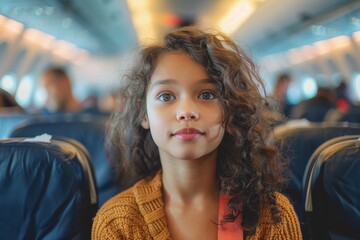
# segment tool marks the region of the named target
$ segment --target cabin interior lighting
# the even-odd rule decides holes
[[[131,16],[134,27],[136,30],[137,36],[140,43],[141,44],[145,44],[150,42],[148,41],[154,40],[156,37],[155,18],[153,14],[152,3],[154,1],[144,0],[127,0],[127,2],[129,9],[131,13]]]
[[[15,92],[16,84],[16,80],[14,74],[5,74],[1,79],[0,83],[0,87],[10,93],[14,93]]]
[[[7,18],[5,16],[1,15],[0,16],[0,24],[1,24],[5,22]]]
[[[24,38],[29,41],[31,41],[35,43],[41,43],[44,37],[43,33],[41,31],[34,29],[30,28],[32,29],[27,29],[24,34]]]
[[[21,106],[25,106],[29,104],[33,87],[34,87],[34,82],[31,76],[25,75],[21,80],[15,97],[18,102]]]
[[[288,56],[287,54],[289,61],[293,64],[298,64],[304,61],[303,55],[302,55],[300,50],[298,49],[292,49],[288,51]]]
[[[316,53],[319,55],[323,55],[329,53],[331,50],[329,44],[330,43],[326,40],[321,40],[323,41],[319,41],[314,43],[313,44],[316,50]]]
[[[356,73],[352,78],[352,83],[354,91],[355,97],[356,97],[356,101],[359,101],[360,99],[360,74],[358,73]]]
[[[351,40],[348,36],[343,35],[329,39],[330,43],[331,43],[331,47],[333,50],[343,48],[351,45]]]
[[[230,35],[234,33],[255,11],[256,9],[256,5],[254,1],[246,0],[237,0],[228,8],[229,10],[221,19],[219,23],[219,26],[221,30],[225,33]]]
[[[317,87],[318,89],[316,82],[313,78],[309,77],[308,77],[304,79],[302,87],[304,95],[308,99],[315,96],[315,95],[317,91]]]
[[[360,43],[360,31],[357,31],[353,33],[352,36],[353,40]]]
[[[72,60],[75,57],[76,53],[76,47],[72,44],[62,40],[58,40],[55,44],[56,44],[56,47],[54,53],[59,56],[63,58],[68,60]]]
[[[11,19],[7,19],[5,23],[5,27],[9,30],[16,34],[20,34],[23,30],[24,29],[24,25],[21,23]]]
[[[78,49],[77,51],[77,55],[75,56],[74,63],[79,65],[83,63],[89,58],[89,54],[86,50],[82,49]]]
[[[310,45],[306,45],[302,47],[301,46],[301,51],[302,55],[305,60],[310,60],[315,58],[316,57],[314,47]]]

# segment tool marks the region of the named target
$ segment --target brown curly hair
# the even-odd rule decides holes
[[[256,228],[261,210],[270,204],[274,222],[281,221],[275,199],[275,192],[279,190],[284,181],[283,174],[283,164],[278,161],[278,153],[276,149],[268,144],[267,139],[271,129],[269,121],[266,117],[267,107],[264,86],[255,65],[245,52],[227,36],[219,32],[207,33],[194,27],[185,27],[172,31],[166,35],[162,44],[150,46],[142,50],[137,64],[129,75],[125,75],[119,95],[120,101],[118,108],[112,116],[108,126],[108,143],[112,150],[112,155],[116,161],[119,174],[135,173],[138,178],[142,178],[153,175],[161,169],[160,159],[157,147],[153,141],[149,130],[144,129],[141,125],[146,113],[146,95],[150,80],[160,55],[167,52],[180,51],[187,54],[198,63],[205,67],[210,77],[215,80],[220,93],[219,97],[225,113],[223,123],[225,127],[224,137],[219,147],[217,166],[217,177],[221,192],[230,196],[230,200],[228,206],[229,214],[225,215],[220,224],[234,221],[242,214],[242,227],[249,234],[253,234]]]

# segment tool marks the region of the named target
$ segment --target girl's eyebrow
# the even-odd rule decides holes
[[[162,80],[158,80],[152,83],[150,87],[150,90],[160,85],[175,84],[176,84],[176,81],[173,79],[166,79]]]
[[[175,84],[173,85],[177,84],[177,81],[174,79],[164,79],[162,80],[158,80],[151,84],[150,89],[150,90],[160,85]],[[216,82],[215,80],[211,79],[201,79],[195,84],[199,85],[208,84],[215,84]]]

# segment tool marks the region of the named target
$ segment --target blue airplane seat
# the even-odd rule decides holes
[[[339,121],[345,122],[360,123],[360,106],[352,106],[347,113],[343,114],[338,120]]]
[[[0,112],[0,139],[4,139],[8,138],[10,134],[13,129],[17,125],[22,122],[30,119],[36,116],[31,114],[15,112]]]
[[[74,140],[66,139],[57,139],[46,142],[34,142],[24,141],[24,138],[0,139],[0,231],[1,239],[90,239],[92,221],[97,209],[97,197],[92,166],[90,156],[82,145]]]
[[[360,172],[360,140],[357,136],[351,139],[339,141],[333,144],[325,144],[321,146],[319,151],[312,157],[307,166],[307,170],[304,176],[305,188],[306,195],[305,208],[307,218],[306,225],[308,235],[308,239],[359,239],[360,235],[360,182],[359,178]]]
[[[88,150],[93,161],[99,203],[99,207],[107,200],[121,191],[121,187],[117,180],[115,171],[107,157],[104,146],[105,140],[104,128],[107,118],[97,118],[87,115],[75,115],[75,117],[70,115],[63,115],[61,116],[47,118],[35,119],[25,122],[15,128],[10,135],[12,137],[33,137],[45,133],[49,134],[56,137],[65,137],[74,139],[80,142]]]
[[[289,181],[283,192],[293,204],[301,225],[303,231],[304,231],[305,221],[305,211],[304,207],[305,197],[303,191],[303,178],[307,164],[311,156],[320,145],[326,141],[336,137],[347,135],[360,135],[360,124],[336,123],[317,123],[307,122],[307,124],[302,123],[298,125],[287,124],[279,125],[275,127],[273,135],[271,138],[272,143],[278,148],[281,154],[281,161],[288,161],[287,174]]]

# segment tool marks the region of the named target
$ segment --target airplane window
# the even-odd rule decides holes
[[[0,81],[0,87],[7,91],[8,92],[12,94],[15,92],[16,86],[16,79],[15,74],[11,73],[3,76]]]
[[[315,96],[315,95],[317,91],[317,85],[316,81],[312,78],[310,77],[306,77],[308,78],[305,78],[302,84],[302,89],[305,97],[308,99]]]
[[[360,73],[357,73],[353,75],[352,79],[352,83],[354,91],[354,95],[355,95],[354,97],[356,98],[355,101],[359,101],[360,99]]]
[[[15,97],[17,101],[21,106],[25,106],[29,105],[31,99],[31,95],[34,85],[32,77],[28,76],[30,75],[26,75],[21,79],[18,90]]]
[[[299,87],[300,89],[301,87],[298,82],[291,82],[288,88],[287,98],[289,102],[289,103],[294,105],[298,103],[302,100],[303,96],[301,91],[299,91]]]
[[[40,108],[44,106],[47,98],[47,93],[45,89],[41,86],[37,86],[39,87],[36,87],[34,96],[33,103],[36,108]]]

